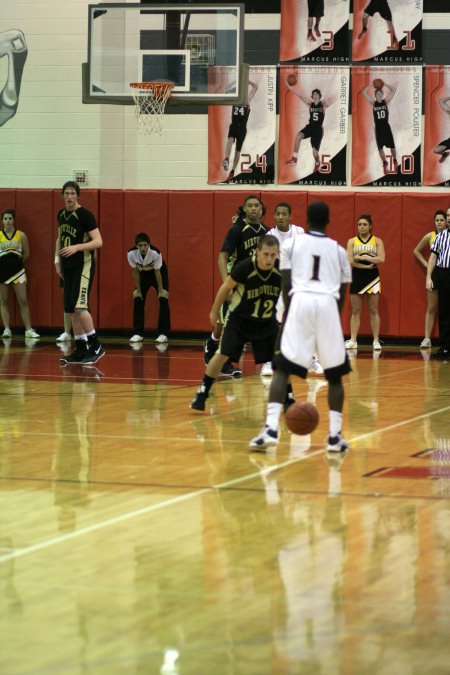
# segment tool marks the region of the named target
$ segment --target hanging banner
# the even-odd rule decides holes
[[[424,185],[431,185],[449,187],[450,183],[450,66],[427,66],[425,73],[425,123],[424,146]]]
[[[423,0],[353,0],[352,62],[363,61],[377,63],[418,63],[422,61],[422,34]]]
[[[280,95],[279,110],[280,116],[278,154],[278,183],[283,184],[316,185],[346,185],[346,158],[348,121],[349,67],[339,67],[301,66],[285,67],[281,66],[280,71]]]
[[[348,41],[349,19],[349,0],[281,0],[280,62],[331,63],[342,63],[349,62],[349,46]]]
[[[352,68],[352,185],[377,186],[421,186],[421,173],[422,93],[422,69],[418,66],[399,66],[387,67],[360,66]]]
[[[208,184],[224,183],[241,184],[267,184],[274,183],[275,173],[274,161],[275,157],[276,115],[276,69],[272,66],[252,66],[249,71],[248,105],[208,106]]]

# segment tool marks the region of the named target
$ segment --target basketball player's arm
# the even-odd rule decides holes
[[[291,269],[281,269],[282,287],[282,294],[284,306],[283,322],[288,309],[290,303],[291,297],[289,294],[292,286],[291,279]]]
[[[447,102],[450,100],[450,96],[446,97],[444,97],[438,100],[438,102],[440,106],[446,113],[450,113],[450,106]]]
[[[137,267],[132,267],[131,269],[133,281],[135,286],[135,289],[133,293],[133,298],[138,297],[142,299],[142,295],[140,281],[140,273]]]
[[[227,276],[227,278],[219,289],[217,293],[212,307],[209,315],[210,321],[213,326],[218,322],[219,318],[220,309],[222,305],[228,298],[230,294],[234,289],[237,285],[237,283],[231,276]]]
[[[22,258],[24,262],[30,257],[30,251],[28,239],[24,232],[20,231],[20,235],[22,247]]]
[[[421,252],[430,242],[431,232],[430,232],[423,236],[417,245],[414,249],[413,254],[420,262],[426,269],[428,264],[427,259],[423,256]]]
[[[375,99],[368,93],[371,85],[367,85],[362,91],[363,96],[365,97],[368,102],[368,103],[373,104],[375,101]]]
[[[63,275],[61,270],[60,261],[60,238],[59,234],[58,234],[55,245],[55,255],[54,259],[55,269],[56,274],[63,279]]]
[[[386,95],[385,100],[386,104],[388,104],[392,99],[396,92],[396,88],[390,85],[385,82],[384,84],[385,86],[389,91],[390,92]]]
[[[89,238],[91,239],[87,242],[72,245],[64,247],[60,250],[60,255],[64,257],[69,257],[73,255],[78,252],[85,251],[90,251],[98,249],[102,246],[102,238],[99,229],[95,227],[95,229],[88,231]]]
[[[311,105],[311,99],[308,99],[305,97],[300,93],[294,90],[293,88],[286,79],[285,82],[288,89],[301,100],[307,105]]]
[[[434,290],[434,285],[431,276],[435,268],[437,259],[437,255],[431,251],[427,265],[426,284],[426,290],[430,291]]]
[[[218,261],[218,265],[220,274],[223,282],[225,282],[228,276],[227,266],[229,258],[229,253],[225,251],[221,251],[219,254]]]

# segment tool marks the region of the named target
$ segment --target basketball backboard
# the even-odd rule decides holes
[[[244,4],[150,4],[102,3],[88,6],[88,60],[83,69],[83,103],[133,103],[130,87],[130,82],[165,81],[175,82],[170,103],[232,104],[245,102],[247,94],[248,67],[242,64]]]

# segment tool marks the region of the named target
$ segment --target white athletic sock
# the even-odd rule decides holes
[[[282,403],[274,402],[269,402],[268,404],[266,421],[266,425],[270,427],[273,431],[278,431],[279,423],[279,418],[281,413],[282,407]]]
[[[343,417],[342,413],[336,411],[330,410],[329,412],[330,432],[330,436],[337,436],[341,432],[342,426],[342,417]]]
[[[220,338],[216,338],[212,332],[211,337],[211,339],[215,342],[219,342]]]
[[[87,339],[88,339],[86,334],[83,334],[79,335],[75,335],[75,340],[86,341],[87,343]]]

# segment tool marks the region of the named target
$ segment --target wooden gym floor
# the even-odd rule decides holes
[[[140,351],[111,340],[98,369],[58,366],[59,349],[48,339],[25,345],[19,336],[0,345],[0,672],[4,675],[64,673],[76,674],[284,675],[347,674],[443,675],[449,673],[450,593],[450,363],[435,362],[417,348],[385,347],[378,359],[362,348],[352,358],[353,371],[346,380],[345,435],[352,443],[346,456],[328,457],[324,451],[327,430],[326,385],[321,378],[293,382],[298,400],[315,400],[322,419],[312,437],[292,437],[283,426],[276,455],[248,453],[248,442],[263,423],[268,390],[247,353],[243,361],[244,378],[217,384],[206,414],[195,414],[187,408],[204,371],[200,343],[173,344],[164,352],[148,341]]]

